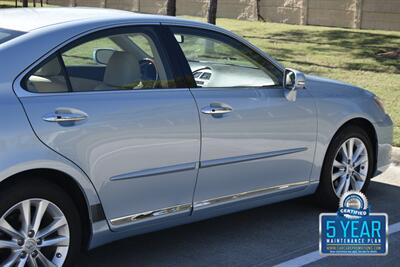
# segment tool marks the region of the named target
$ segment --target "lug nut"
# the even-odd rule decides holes
[[[32,252],[31,255],[33,258],[37,257],[38,253],[36,250]]]
[[[22,239],[18,239],[17,243],[19,246],[23,246],[24,244],[24,240]]]
[[[35,234],[36,233],[32,230],[29,230],[28,233],[28,237],[32,238]]]
[[[24,259],[27,255],[28,254],[24,251],[23,250],[20,254],[20,258]]]

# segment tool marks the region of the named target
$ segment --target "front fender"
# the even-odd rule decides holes
[[[373,94],[367,91],[347,84],[311,76],[307,76],[307,89],[316,100],[318,123],[318,131],[317,135],[315,156],[314,163],[314,167],[310,179],[312,181],[319,181],[323,163],[327,150],[334,136],[343,125],[352,120],[357,119],[364,119],[371,123],[377,132],[375,125],[380,122],[386,120],[386,116],[378,107],[373,98]]]

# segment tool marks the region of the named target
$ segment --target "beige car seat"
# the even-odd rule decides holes
[[[141,87],[141,72],[140,68],[139,61],[134,54],[126,52],[115,51],[111,57],[106,67],[104,76],[103,83],[97,86],[96,90],[123,89],[133,89]]]
[[[27,82],[27,89],[32,92],[44,93],[63,92],[67,92],[68,88],[64,77],[61,73],[61,67],[59,63],[57,58],[54,58],[39,69],[32,75],[29,78]]]

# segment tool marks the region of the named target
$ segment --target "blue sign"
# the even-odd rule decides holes
[[[388,218],[387,214],[381,213],[369,213],[367,200],[363,194],[358,192],[350,192],[342,196],[339,209],[337,213],[324,213],[320,215],[320,253],[326,255],[387,255],[388,251]]]

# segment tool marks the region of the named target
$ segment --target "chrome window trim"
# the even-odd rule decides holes
[[[187,88],[168,88],[162,89],[156,88],[158,89],[146,89],[124,90],[115,90],[93,91],[77,92],[69,93],[71,92],[53,93],[31,93],[27,91],[25,91],[29,94],[26,94],[18,95],[19,98],[41,97],[63,96],[73,96],[86,95],[90,95],[97,94],[95,95],[108,94],[119,94],[130,93],[132,94],[142,92],[163,92],[180,91],[184,90],[189,91],[189,89]],[[22,87],[21,90],[25,90]]]

